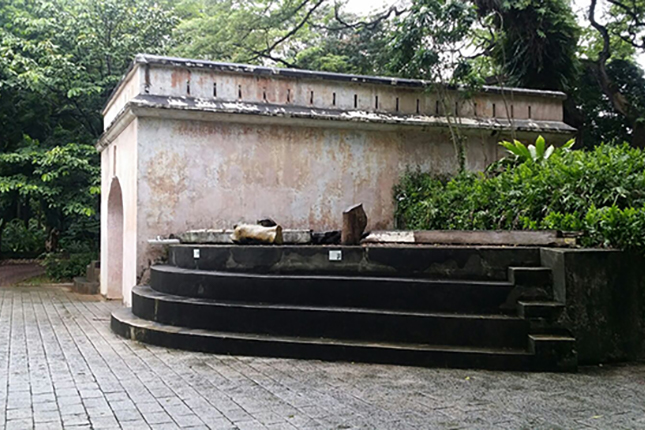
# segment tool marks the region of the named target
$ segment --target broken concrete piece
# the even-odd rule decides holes
[[[288,244],[310,244],[312,241],[312,230],[294,230],[286,229],[282,231],[283,243]]]
[[[242,224],[236,226],[230,237],[233,242],[240,244],[282,244],[283,242],[282,228],[280,226],[268,227],[264,227],[260,225],[250,224]]]
[[[360,242],[365,243],[415,243],[414,231],[372,231]]]
[[[334,231],[316,232],[312,233],[312,243],[317,245],[336,244],[340,244],[341,238],[341,230],[332,230]]]
[[[200,244],[229,244],[233,243],[231,236],[234,232],[234,230],[219,229],[220,230],[194,230],[183,233],[179,235],[181,243]],[[308,244],[312,242],[312,234],[311,230],[282,230],[283,243],[288,244]]]
[[[267,219],[262,219],[257,221],[257,224],[266,227],[272,227],[277,225],[277,223],[271,219],[269,218],[265,218]]]
[[[360,243],[364,231],[367,225],[367,217],[361,203],[348,208],[343,213],[343,223],[341,233],[341,243],[345,245],[355,245]]]
[[[179,235],[180,242],[183,243],[218,244],[230,244],[234,242],[231,239],[232,230],[216,229],[218,230],[208,229],[203,229],[201,230],[194,230],[188,231]]]

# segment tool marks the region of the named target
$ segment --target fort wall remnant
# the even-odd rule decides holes
[[[457,124],[465,138],[466,164],[469,169],[480,170],[503,155],[497,141],[513,136],[533,140],[540,133],[551,143],[565,142],[574,130],[562,122],[564,93],[485,86],[475,93],[454,89],[443,90],[440,97],[429,82],[417,80],[351,75],[138,55],[104,109],[104,133],[97,144],[102,163],[101,292],[111,297],[121,297],[129,305],[131,288],[138,283],[157,256],[147,239],[199,228],[231,228],[235,223],[269,217],[286,228],[340,229],[344,208],[361,201],[369,218],[368,230],[393,228],[392,189],[407,168],[448,174],[458,169],[455,147],[450,138],[449,124]]]

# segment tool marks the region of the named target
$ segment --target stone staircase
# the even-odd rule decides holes
[[[134,287],[131,309],[123,308],[112,314],[112,329],[122,336],[162,346],[214,353],[371,362],[421,366],[518,370],[573,371],[577,368],[575,341],[558,321],[564,307],[553,300],[551,271],[540,266],[538,249],[519,249],[515,255],[502,248],[453,247],[449,248],[318,247],[304,246],[264,247],[178,245],[170,247],[169,264],[152,267],[150,285]],[[341,251],[344,259],[340,263],[326,258],[331,249]]]

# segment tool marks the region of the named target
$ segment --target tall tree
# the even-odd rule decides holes
[[[8,221],[19,217],[27,224],[29,218],[35,219],[50,232],[63,229],[97,212],[98,157],[92,146],[102,131],[101,109],[110,93],[125,71],[133,56],[140,51],[161,52],[165,49],[176,21],[171,9],[166,4],[151,0],[109,0],[98,2],[91,0],[18,0],[9,2],[0,1],[0,233]]]
[[[328,0],[256,0],[252,1],[232,0],[185,0],[176,7],[182,19],[175,32],[177,43],[172,52],[177,55],[196,58],[257,64],[276,64],[288,67],[294,67],[294,55],[311,34],[311,22],[320,21],[329,13]]]
[[[628,95],[616,80],[612,79],[608,70],[608,65],[612,56],[612,32],[618,37],[636,47],[640,47],[644,39],[639,39],[645,32],[645,24],[643,20],[645,13],[642,9],[644,3],[634,0],[624,3],[614,0],[608,0],[613,5],[608,17],[616,18],[608,24],[603,24],[598,21],[597,0],[591,0],[588,12],[588,18],[591,25],[598,33],[602,43],[602,47],[596,58],[588,63],[589,70],[593,73],[603,93],[609,100],[614,110],[624,118],[631,136],[631,145],[645,149],[645,111],[639,103],[634,103],[633,98]]]
[[[548,90],[566,90],[570,88],[577,77],[578,69],[576,51],[580,31],[568,2],[564,0],[513,0],[509,1],[487,0],[474,0],[477,6],[478,12],[497,31],[489,49],[493,60],[500,68],[502,77],[509,85]]]

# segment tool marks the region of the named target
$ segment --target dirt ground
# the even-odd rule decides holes
[[[44,273],[44,268],[37,263],[30,263],[24,263],[18,264],[12,263],[4,264],[0,264],[0,287],[10,286],[25,280]]]

